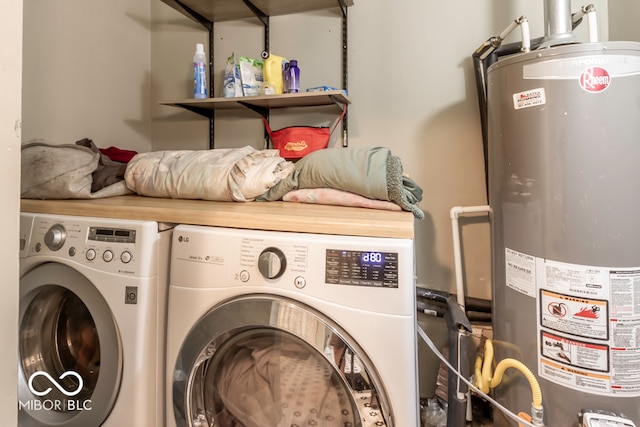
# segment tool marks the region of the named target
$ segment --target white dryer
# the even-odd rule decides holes
[[[19,427],[164,426],[164,354],[169,254],[172,229],[154,222],[21,213],[20,245],[19,358],[18,423]]]
[[[419,425],[418,411],[414,248],[412,240],[262,231],[179,225],[174,231],[171,262],[167,340],[167,426],[278,427],[285,426],[376,426],[415,427]]]

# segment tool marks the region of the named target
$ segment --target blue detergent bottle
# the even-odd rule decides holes
[[[194,98],[199,99],[208,98],[207,93],[206,62],[206,58],[203,44],[198,43],[196,46],[196,51],[193,58],[194,72]]]

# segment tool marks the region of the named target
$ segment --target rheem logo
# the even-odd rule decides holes
[[[598,93],[607,89],[611,82],[611,78],[606,69],[598,66],[593,66],[584,70],[579,77],[579,83],[582,89],[591,93]]]

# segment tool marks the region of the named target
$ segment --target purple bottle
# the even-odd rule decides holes
[[[291,60],[286,66],[284,70],[284,85],[285,93],[298,93],[300,90],[300,70],[297,64],[297,60]]]

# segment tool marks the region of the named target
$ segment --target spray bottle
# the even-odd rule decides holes
[[[265,86],[273,88],[272,94],[280,94],[284,93],[284,87],[283,72],[285,64],[288,62],[285,58],[275,55],[264,50],[260,56],[264,59],[263,68],[263,74]]]
[[[199,42],[196,46],[196,51],[193,58],[194,72],[194,98],[199,99],[207,98],[207,92],[206,63],[206,59],[204,49],[204,45]]]

